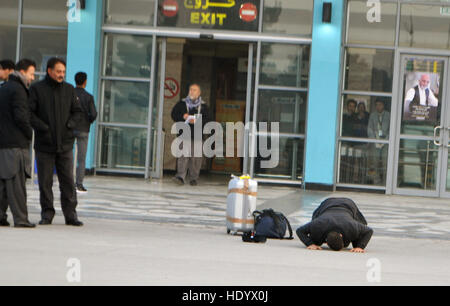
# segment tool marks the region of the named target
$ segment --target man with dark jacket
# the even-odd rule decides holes
[[[83,184],[85,173],[85,163],[89,137],[90,127],[97,117],[97,113],[93,96],[91,95],[85,90],[87,82],[87,74],[83,72],[78,72],[75,76],[75,81],[76,85],[75,92],[80,102],[83,113],[79,122],[74,131],[77,142],[77,159],[76,182],[76,186],[77,192],[86,193],[87,191]]]
[[[13,61],[9,60],[1,60],[0,63],[0,87],[7,82],[10,74],[14,72],[15,68],[15,65]]]
[[[29,93],[28,89],[31,83],[34,79],[36,65],[32,60],[23,59],[17,63],[17,70],[9,75],[9,80],[0,89],[0,226],[9,226],[6,213],[7,207],[9,206],[13,216],[15,227],[21,227],[32,228],[36,226],[28,221],[26,185],[25,185],[26,177],[30,177],[30,144],[32,137],[32,128],[30,122],[30,115],[28,101]]]
[[[182,186],[185,182],[186,177],[189,172],[189,181],[191,186],[197,185],[197,181],[199,176],[203,160],[202,156],[195,156],[195,147],[202,147],[202,138],[203,134],[195,136],[196,125],[198,126],[200,131],[203,132],[203,127],[209,120],[209,110],[207,104],[201,99],[201,87],[197,84],[192,84],[189,89],[189,95],[184,99],[177,103],[172,110],[171,116],[174,122],[181,122],[189,126],[191,134],[189,135],[184,135],[180,132],[179,137],[190,138],[190,142],[191,146],[190,150],[190,154],[184,155],[177,159],[177,173],[173,180],[178,184]],[[181,149],[184,151],[185,147]]]
[[[51,224],[55,214],[53,203],[53,171],[55,167],[57,173],[61,195],[61,206],[65,219],[66,225],[80,226],[84,224],[78,220],[76,211],[77,199],[73,178],[73,154],[74,136],[73,131],[82,114],[79,100],[76,96],[73,86],[64,81],[66,68],[65,62],[58,58],[51,58],[47,64],[47,74],[45,79],[32,85],[30,91],[31,122],[35,132],[35,142],[36,160],[39,184],[41,210],[41,225],[47,225]]]
[[[330,248],[336,251],[347,248],[351,241],[353,248],[350,252],[363,253],[374,231],[367,225],[367,221],[359,210],[355,203],[351,200],[346,198],[329,198],[322,202],[320,206],[314,212],[311,222],[297,229],[297,234],[302,242],[311,250],[321,250],[322,243],[327,243]]]

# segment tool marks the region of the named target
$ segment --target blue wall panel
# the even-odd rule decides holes
[[[87,73],[88,79],[86,90],[93,95],[98,107],[98,88],[99,70],[100,48],[102,12],[102,0],[87,0],[85,9],[81,11],[80,22],[74,21],[68,23],[67,69],[67,81],[75,86],[74,76],[77,72],[82,71]],[[88,149],[86,160],[86,168],[91,169],[94,165],[95,137],[95,123],[91,127]]]
[[[344,15],[344,0],[315,0],[314,5],[313,27],[309,92],[307,134],[305,169],[305,183],[332,185],[334,181],[334,166],[335,162],[337,117],[339,101],[339,95],[342,27]],[[331,23],[322,23],[322,10],[324,2],[332,2],[332,18]]]

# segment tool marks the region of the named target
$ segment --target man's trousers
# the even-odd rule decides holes
[[[5,168],[5,163],[16,163],[13,168],[17,169],[17,173],[13,177],[6,179],[0,177],[0,220],[6,220],[7,216],[6,212],[9,204],[9,206],[13,216],[14,224],[19,224],[28,223],[27,197],[26,188],[26,163],[25,158],[27,158],[28,150],[16,149],[8,149],[12,155],[10,157],[15,157],[10,160],[2,160],[0,162]]]
[[[76,184],[78,185],[82,185],[84,180],[86,165],[86,157],[87,149],[88,145],[89,133],[85,132],[76,132],[77,154],[77,159],[76,180]]]
[[[66,221],[78,220],[76,211],[77,199],[73,176],[73,153],[72,150],[62,153],[49,153],[36,151],[36,161],[38,173],[38,177],[40,194],[41,214],[42,219],[52,221],[56,212],[53,204],[54,200],[52,188],[53,184],[53,172],[55,168],[58,177],[61,203],[61,207]]]

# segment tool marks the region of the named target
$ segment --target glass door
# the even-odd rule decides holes
[[[399,91],[399,111],[398,116],[396,152],[394,179],[394,193],[399,194],[423,196],[440,196],[442,186],[444,152],[444,136],[448,133],[444,126],[446,121],[445,114],[446,104],[447,58],[410,55],[402,55],[401,60]]]

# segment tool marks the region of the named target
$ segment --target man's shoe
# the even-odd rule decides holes
[[[0,221],[0,226],[2,226],[6,227],[10,226],[10,223],[5,219],[1,220]]]
[[[28,222],[24,223],[15,224],[14,227],[17,228],[35,228],[36,226],[35,224]]]
[[[173,177],[172,179],[176,184],[180,185],[184,185],[184,183],[183,179],[182,179],[179,177]]]
[[[193,186],[197,186],[198,184],[196,180],[192,180],[191,182],[190,180],[190,185]]]
[[[71,221],[66,221],[66,223],[65,224],[69,226],[73,226],[80,227],[84,225],[83,222],[82,222],[78,220],[69,220]]]
[[[76,189],[77,193],[87,193],[87,189],[81,184],[80,184],[76,186]]]
[[[51,225],[52,223],[52,221],[48,219],[42,219],[41,221],[40,219],[39,225]]]

